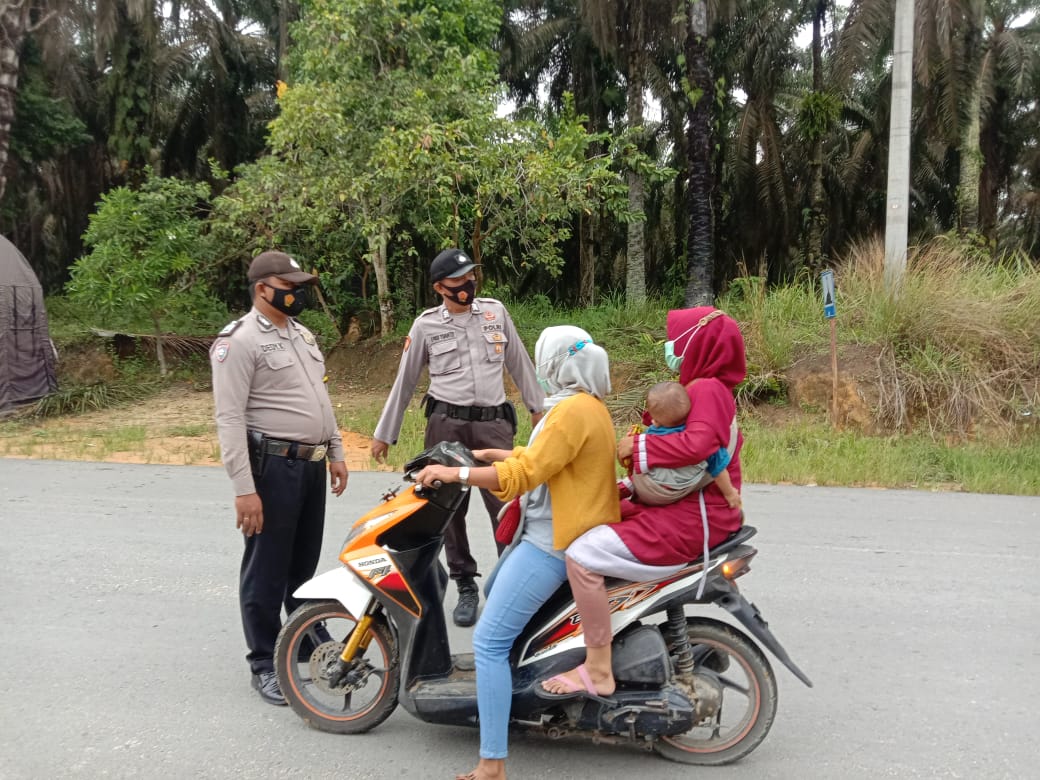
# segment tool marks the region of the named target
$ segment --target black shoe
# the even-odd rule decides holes
[[[276,673],[273,670],[252,675],[252,687],[259,692],[261,698],[266,702],[273,705],[283,706],[287,703],[280,689]]]
[[[459,595],[457,604],[453,613],[453,620],[456,625],[462,627],[468,627],[475,624],[477,616],[479,596],[477,586],[473,578],[462,578],[457,581]]]
[[[297,655],[297,660],[304,663],[309,662],[314,651],[319,646],[333,641],[324,624],[319,622],[314,625],[302,639],[300,643]]]

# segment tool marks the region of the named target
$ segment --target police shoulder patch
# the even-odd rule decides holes
[[[219,340],[213,345],[212,352],[213,356],[217,362],[223,362],[228,354],[229,346],[229,342],[225,340]]]
[[[227,336],[233,333],[239,326],[242,320],[236,319],[226,325],[218,334],[218,336]]]

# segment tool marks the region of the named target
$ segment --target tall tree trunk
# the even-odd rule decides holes
[[[982,167],[979,194],[979,230],[994,247],[996,238],[1001,188],[1005,186],[1009,178],[1013,162],[1009,156],[1003,153],[1000,122],[998,118],[1007,116],[1009,111],[1007,91],[998,87],[995,100],[989,115],[991,119],[984,125],[980,141],[982,160]]]
[[[814,273],[822,268],[824,261],[823,244],[824,210],[823,163],[823,128],[814,128],[811,155],[811,186],[810,217],[807,262],[809,269]],[[818,96],[822,94],[823,88],[822,43],[822,23],[826,9],[826,0],[817,0],[813,12],[812,63],[813,93]]]
[[[0,199],[2,199],[6,188],[6,169],[8,160],[11,128],[14,118],[20,61],[21,47],[28,24],[27,2],[12,3],[7,0],[2,0],[3,4],[0,10]]]
[[[631,167],[627,174],[628,188],[628,208],[634,218],[627,225],[626,299],[630,302],[641,303],[646,299],[645,242],[645,183],[643,175]],[[627,47],[628,84],[626,93],[628,125],[640,152],[644,151],[644,97],[644,52],[642,11],[637,6],[633,10],[630,20],[631,28]]]
[[[7,179],[6,172],[10,147],[10,132],[14,119],[21,51],[25,36],[45,24],[57,14],[56,10],[40,11],[33,20],[33,3],[29,0],[0,0],[0,201],[5,194]]]
[[[389,291],[387,249],[387,230],[381,226],[376,234],[369,235],[368,240],[369,252],[376,278],[378,299],[380,315],[380,335],[385,336],[391,333],[393,329],[393,310],[392,299]]]
[[[278,80],[286,83],[288,74],[287,63],[287,55],[289,42],[288,29],[291,12],[289,6],[292,0],[278,0],[278,41],[276,71]]]
[[[979,192],[982,158],[980,146],[981,122],[981,104],[983,72],[981,66],[970,88],[966,110],[966,123],[963,130],[960,150],[960,177],[957,198],[959,229],[964,233],[976,232],[978,228],[979,204]]]
[[[581,212],[579,216],[579,288],[578,305],[583,306],[592,306],[595,302],[595,274],[596,258],[593,226],[595,217]]]
[[[710,110],[714,87],[709,66],[707,48],[707,9],[705,0],[690,0],[687,4],[687,30],[685,42],[686,75],[691,93],[688,98],[686,135],[688,180],[685,199],[685,211],[687,215],[687,281],[685,293],[685,306],[711,305],[714,297],[713,283],[714,265],[713,226],[711,206],[712,185],[711,122]]]
[[[153,312],[152,317],[156,342],[156,353],[161,376],[165,377],[168,372],[167,366],[165,358],[163,335],[159,316]]]

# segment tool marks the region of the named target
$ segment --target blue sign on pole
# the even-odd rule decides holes
[[[834,279],[833,271],[826,270],[821,273],[820,278],[823,295],[824,313],[826,318],[831,319],[836,318],[836,309]]]

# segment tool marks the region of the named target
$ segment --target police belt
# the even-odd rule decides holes
[[[258,449],[266,455],[271,455],[307,461],[320,461],[325,459],[328,451],[328,444],[307,444],[270,438],[255,431],[249,431],[249,443],[251,447]]]
[[[444,414],[450,417],[467,421],[479,421],[483,422],[507,418],[506,404],[488,407],[476,406],[458,406],[430,398],[426,408],[428,417],[434,414]]]

